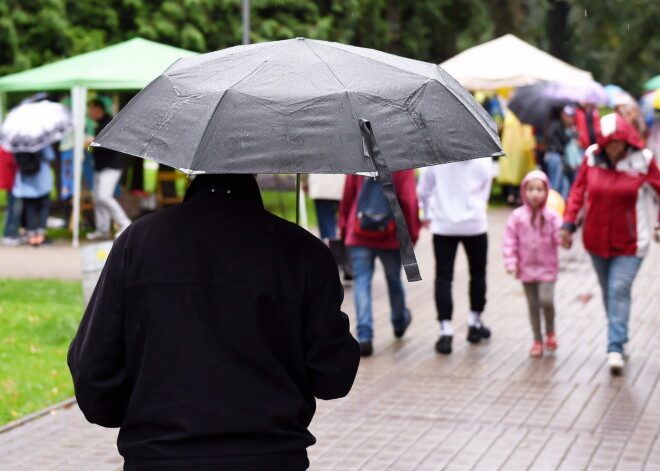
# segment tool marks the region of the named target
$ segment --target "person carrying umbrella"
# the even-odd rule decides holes
[[[312,173],[351,174],[376,171],[395,219],[402,262],[409,281],[421,279],[402,212],[392,185],[392,175],[415,167],[502,154],[494,122],[472,96],[436,65],[342,44],[299,38],[237,47],[181,59],[141,91],[96,138],[93,146],[147,158],[197,176],[182,204],[138,220],[115,241],[103,275],[70,350],[69,359],[79,404],[89,420],[120,428],[118,446],[128,469],[301,470],[308,464],[305,449],[315,441],[307,429],[315,408],[314,398],[332,399],[349,392],[359,361],[359,344],[350,336],[348,319],[340,310],[343,293],[336,264],[328,248],[317,237],[264,211],[251,173]]]
[[[53,181],[50,163],[55,160],[55,153],[50,144],[35,152],[15,153],[18,166],[18,170],[12,190],[13,197],[22,200],[26,221],[28,243],[32,246],[36,247],[46,243],[46,225],[50,209],[50,193],[53,187]]]
[[[343,291],[335,261],[324,243],[302,228],[277,217],[265,210],[253,175],[204,175],[196,177],[187,191],[184,203],[138,219],[116,240],[67,356],[79,406],[89,421],[108,427],[121,427],[117,445],[125,460],[125,469],[200,470],[204,469],[294,471],[308,468],[306,448],[316,441],[307,428],[315,411],[315,398],[328,400],[345,396],[351,388],[359,363],[359,346],[350,333],[348,317],[341,310]]]

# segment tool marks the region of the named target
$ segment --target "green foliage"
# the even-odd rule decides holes
[[[251,0],[251,42],[287,39],[299,36],[341,42],[380,50],[431,62],[442,62],[464,49],[506,33],[513,33],[534,45],[566,57],[572,63],[593,72],[596,79],[604,83],[618,83],[634,93],[639,92],[644,81],[657,74],[657,59],[660,55],[660,35],[656,34],[660,7],[660,0],[605,0],[597,2],[585,0]],[[137,36],[200,52],[212,51],[240,44],[242,40],[242,0],[5,0],[0,3],[0,75],[8,74],[133,38]]]
[[[82,314],[82,299],[80,282],[45,280],[16,280],[0,279],[0,425],[73,396],[73,388],[66,362],[66,355],[69,344],[73,337]]]
[[[660,55],[660,36],[658,32],[658,18],[660,18],[660,0],[605,0],[595,3],[588,0],[567,0],[571,6],[570,24],[572,32],[569,43],[573,53],[571,59],[578,66],[591,71],[597,80],[605,84],[614,83],[622,86],[634,94],[639,94],[645,81],[658,73],[658,59]]]
[[[263,190],[261,193],[265,209],[278,216],[291,222],[295,222],[296,210],[296,200],[295,191],[281,191]],[[306,195],[305,200],[309,227],[317,227],[317,220],[313,203]]]

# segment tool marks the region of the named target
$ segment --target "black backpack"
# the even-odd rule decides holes
[[[36,174],[40,168],[41,158],[39,154],[31,152],[20,152],[13,154],[20,171],[23,176],[30,176]]]
[[[376,238],[381,238],[387,236],[395,231],[395,223],[393,214],[386,196],[383,191],[382,184],[378,179],[366,177],[358,196],[357,205],[355,230],[357,234],[365,237]]]

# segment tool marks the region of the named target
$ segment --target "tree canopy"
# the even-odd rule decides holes
[[[597,2],[585,0],[252,0],[250,40],[254,42],[292,38],[298,36],[335,41],[373,48],[421,60],[439,63],[467,48],[510,32],[524,40],[594,74],[595,79],[605,84],[614,82],[635,94],[641,92],[643,82],[659,73],[660,35],[654,34],[660,14],[660,0],[604,0]],[[242,34],[242,0],[4,0],[0,5],[0,75],[17,72],[136,37],[140,37],[200,52],[207,52],[241,44]]]

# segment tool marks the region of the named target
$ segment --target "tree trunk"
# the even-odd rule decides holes
[[[549,9],[547,15],[547,35],[550,46],[550,53],[554,56],[562,60],[569,62],[570,58],[566,45],[569,38],[569,32],[567,28],[568,18],[570,7],[565,0],[550,0],[549,5]]]

